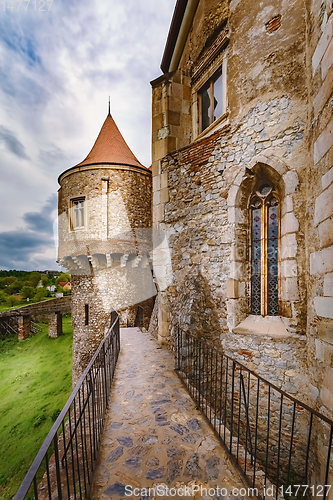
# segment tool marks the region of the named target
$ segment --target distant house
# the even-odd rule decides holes
[[[59,285],[63,288],[69,290],[71,290],[71,282],[59,282]]]
[[[45,274],[50,276],[54,276],[57,277],[59,273],[59,271],[49,270],[45,270]]]

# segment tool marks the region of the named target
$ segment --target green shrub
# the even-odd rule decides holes
[[[51,414],[51,418],[54,423],[60,414],[61,412],[61,409],[57,409]]]
[[[35,426],[35,428],[40,426],[46,419],[46,418],[45,414],[41,414],[43,415],[39,415],[34,419],[33,426],[34,428]]]
[[[21,300],[19,296],[13,295],[9,295],[11,296],[7,296],[6,301],[6,302],[8,306],[13,307],[19,304]]]

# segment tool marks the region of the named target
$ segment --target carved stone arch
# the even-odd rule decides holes
[[[228,208],[237,207],[242,207],[242,197],[245,192],[251,191],[251,184],[253,184],[254,179],[258,179],[260,175],[265,175],[273,182],[279,184],[281,191],[281,195],[284,196],[284,182],[283,177],[289,169],[287,165],[281,160],[273,156],[272,157],[268,157],[261,155],[253,158],[246,169],[238,174],[233,182],[228,194]]]
[[[228,219],[231,231],[232,243],[230,269],[230,281],[232,286],[229,286],[228,299],[228,325],[231,330],[245,319],[249,315],[250,305],[250,284],[249,247],[249,203],[251,196],[261,180],[267,180],[275,189],[278,193],[280,202],[282,207],[286,192],[286,181],[289,174],[296,174],[281,160],[273,156],[269,157],[262,155],[254,157],[245,170],[239,172],[229,190],[228,199]],[[284,215],[281,209],[281,216]],[[230,288],[232,291],[230,295]]]

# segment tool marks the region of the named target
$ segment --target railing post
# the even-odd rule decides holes
[[[58,444],[58,438],[57,433],[54,437],[54,448],[55,458],[56,474],[57,488],[58,496],[58,500],[62,500],[62,490],[61,486],[60,467],[59,457]]]

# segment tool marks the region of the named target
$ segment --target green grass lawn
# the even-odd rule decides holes
[[[34,335],[23,341],[19,341],[12,336],[4,340],[0,340],[0,491],[0,500],[7,500],[12,499],[34,459],[60,410],[61,410],[71,393],[72,355],[72,333],[71,316],[67,315],[63,317],[63,327],[64,335],[55,339],[50,339],[47,332],[48,328],[47,323],[39,323],[42,328],[42,332]]]

